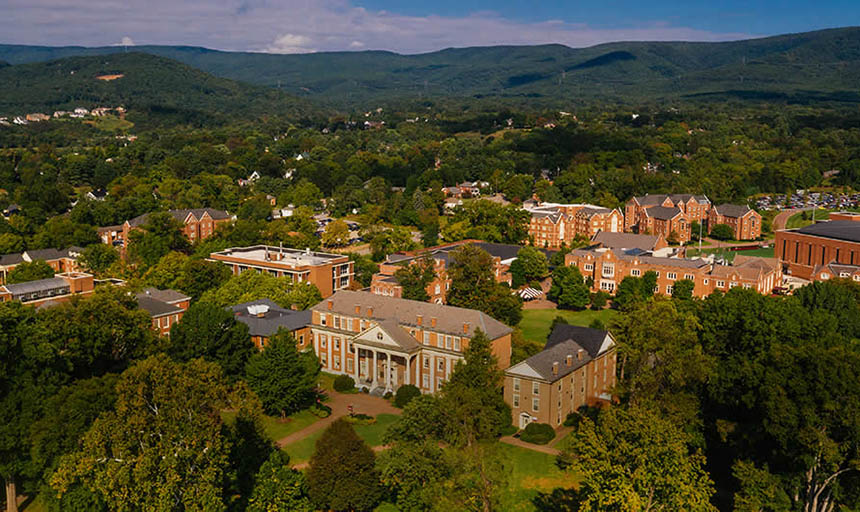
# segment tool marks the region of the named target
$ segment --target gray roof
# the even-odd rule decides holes
[[[179,302],[190,299],[191,298],[178,291],[171,289],[160,290],[152,287],[147,287],[140,293],[136,297],[145,296],[167,303]]]
[[[85,249],[71,245],[71,247],[59,250],[54,248],[38,249],[33,249],[25,251],[21,253],[13,253],[0,256],[0,265],[6,266],[9,265],[16,265],[27,261],[25,255],[31,261],[41,260],[46,261],[56,260],[62,258],[74,258]]]
[[[643,196],[636,196],[635,198],[638,203],[643,206],[652,205],[661,205],[668,197],[675,205],[679,202],[687,202],[692,198],[696,200],[699,204],[709,204],[710,200],[705,195],[683,194],[647,194]]]
[[[136,298],[137,298],[139,308],[146,311],[154,318],[182,312],[184,309],[178,307],[142,294],[138,294]]]
[[[796,230],[796,232],[809,235],[842,240],[854,242],[860,242],[860,222],[847,220],[841,221],[829,221],[816,223]]]
[[[302,328],[311,324],[312,314],[310,310],[304,311],[297,311],[283,308],[270,299],[259,299],[230,307],[236,320],[247,325],[251,336],[258,336],[269,338],[282,328],[292,331]],[[248,313],[248,306],[264,305],[269,307],[268,311],[261,317]]]
[[[67,281],[61,278],[54,277],[46,279],[30,281],[21,283],[10,284],[6,284],[5,287],[9,292],[15,295],[27,294],[37,292],[65,287],[70,287]]]
[[[512,329],[482,312],[475,310],[378,295],[368,292],[341,290],[310,309],[323,313],[329,312],[328,303],[332,304],[331,312],[356,317],[355,306],[361,306],[361,316],[367,316],[368,308],[373,308],[371,318],[378,321],[389,320],[395,321],[400,325],[418,327],[417,318],[422,315],[422,326],[435,331],[455,335],[473,336],[476,329],[480,329],[492,340],[510,333]],[[436,318],[436,327],[430,327],[432,318]],[[465,323],[467,327],[466,332],[462,331]]]
[[[722,204],[723,205],[715,206],[714,208],[717,214],[733,218],[739,218],[747,214],[751,209],[748,205]]]
[[[12,254],[7,254],[0,256],[0,265],[6,266],[11,265],[16,265],[24,262],[23,253],[10,253]]]
[[[543,379],[552,382],[557,380],[577,370],[598,356],[604,340],[609,333],[607,331],[558,323],[549,336],[544,350],[520,363],[528,365],[532,369]],[[558,373],[554,376],[552,372],[554,363],[558,363]],[[566,364],[567,356],[572,356],[572,363],[570,367]],[[580,349],[584,350],[581,360],[577,357]]]
[[[653,250],[661,237],[657,235],[650,235],[626,233],[613,233],[601,231],[596,234],[591,240],[598,243],[605,247],[614,249],[618,248],[631,249],[636,248],[644,250]]]
[[[619,259],[627,261],[638,260],[643,263],[681,268],[688,268],[697,269],[711,265],[706,260],[699,258],[682,258],[660,257],[645,255],[638,255],[618,254]]]
[[[578,216],[591,218],[590,217],[597,214],[606,214],[612,212],[612,210],[607,208],[597,207],[585,207],[576,212],[577,217]]]
[[[653,217],[657,219],[664,220],[669,220],[674,218],[681,213],[680,209],[676,207],[651,206],[644,210],[648,216]]]
[[[176,209],[167,211],[179,222],[184,222],[190,212],[198,219],[202,217],[204,213],[208,213],[214,220],[221,220],[231,218],[229,214],[225,211],[209,208],[198,208],[194,209]],[[150,213],[146,213],[129,220],[130,226],[135,227],[145,225]]]
[[[419,251],[415,254],[396,253],[388,256],[387,263],[402,263],[414,260],[419,260],[427,254],[431,256],[435,259],[444,261],[448,265],[450,253],[466,245],[473,245],[485,251],[493,257],[497,257],[502,261],[516,258],[519,251],[523,247],[518,245],[495,243],[476,241],[472,242],[469,241],[461,243],[453,244],[437,248],[429,248],[425,251]],[[553,253],[545,249],[538,249],[548,257]]]
[[[392,338],[405,352],[415,352],[421,345],[402,327],[394,320],[384,320],[379,322],[379,326],[392,337]],[[361,340],[361,344],[367,344],[367,340]],[[385,348],[384,344],[378,346]]]

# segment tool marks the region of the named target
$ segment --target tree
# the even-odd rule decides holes
[[[402,297],[406,299],[421,301],[426,301],[431,299],[426,290],[436,277],[434,267],[436,262],[428,254],[414,261],[406,263],[397,270],[394,275],[402,289]]]
[[[300,310],[304,310],[320,302],[322,298],[318,288],[313,284],[306,281],[301,283],[295,283],[288,277],[275,277],[268,274],[251,271],[247,271],[232,277],[219,287],[204,292],[199,301],[222,307],[226,307],[259,299],[267,298],[286,308],[294,307]]]
[[[682,300],[691,300],[693,297],[693,292],[696,284],[692,281],[687,279],[682,279],[674,282],[672,293],[672,298]]]
[[[148,215],[146,222],[141,229],[135,229],[129,234],[128,249],[128,254],[133,261],[138,261],[148,266],[156,264],[164,255],[171,251],[186,252],[190,245],[182,230],[182,224],[178,221],[168,212],[157,212]]]
[[[212,289],[216,289],[230,279],[231,275],[230,267],[221,263],[195,259],[190,259],[185,264],[180,274],[174,284],[174,286],[188,295],[194,300],[198,299],[206,292]]]
[[[532,246],[526,246],[518,251],[517,257],[511,265],[512,282],[512,286],[516,288],[532,281],[542,279],[548,274],[548,265],[545,253]]]
[[[436,442],[424,441],[399,443],[380,453],[377,464],[379,468],[381,481],[395,497],[395,501],[399,510],[431,510],[437,503],[441,484],[451,476],[453,469],[449,465],[444,452]]]
[[[223,478],[228,456],[228,447],[221,433],[222,427],[220,412],[225,404],[226,388],[219,366],[198,359],[182,364],[172,363],[164,354],[141,361],[122,374],[117,386],[117,399],[115,411],[102,414],[83,437],[80,450],[63,458],[50,483],[61,497],[74,483],[79,482],[102,496],[112,511],[155,510],[217,511],[226,509],[221,499]]]
[[[634,307],[643,300],[642,291],[643,279],[631,276],[625,276],[617,286],[614,299],[614,303],[620,308],[625,311]]]
[[[50,219],[40,226],[32,240],[32,248],[54,248],[61,249],[73,246],[87,246],[96,243],[100,241],[95,229],[92,226],[76,223],[67,217],[59,216]]]
[[[35,260],[31,262],[23,262],[15,266],[7,275],[6,279],[7,283],[12,284],[25,282],[50,278],[54,276],[54,269],[43,260]]]
[[[79,262],[89,271],[98,275],[103,273],[119,259],[119,254],[112,246],[100,243],[96,243],[89,246],[84,250],[79,258]]]
[[[382,496],[379,474],[375,467],[375,455],[371,449],[355,432],[352,426],[342,419],[337,419],[325,430],[316,444],[316,448],[310,460],[306,475],[310,497],[318,508],[329,509],[337,511],[354,510],[372,510],[379,502]]]
[[[475,245],[467,244],[451,252],[448,273],[451,283],[447,296],[448,305],[480,310],[509,325],[516,325],[522,317],[522,301],[506,285],[496,282],[493,272],[494,264],[492,257],[485,251]]]
[[[271,217],[272,209],[271,203],[265,194],[259,194],[248,198],[242,202],[237,212],[238,219],[264,221]]]
[[[327,224],[321,237],[323,245],[327,247],[342,247],[349,244],[350,234],[348,226],[345,221],[341,219],[337,219]]]
[[[236,320],[230,311],[209,303],[197,302],[187,310],[180,321],[171,327],[169,352],[171,356],[180,361],[189,361],[195,358],[200,358],[220,364],[226,375],[236,378],[244,374],[246,364],[254,352],[247,326]]]
[[[0,236],[0,254],[8,254],[20,252],[24,250],[24,238],[13,233],[2,233]]]
[[[274,450],[267,461],[262,465],[256,477],[256,483],[246,512],[312,512],[314,509],[307,495],[307,488],[303,474],[291,468],[289,456],[281,450]]]
[[[606,292],[601,290],[590,295],[590,300],[591,308],[596,310],[603,309],[606,305],[611,296]]]
[[[642,277],[642,280],[640,284],[640,292],[643,298],[647,298],[651,297],[656,293],[657,287],[657,281],[658,277],[655,271],[650,270],[645,272]]]
[[[260,399],[268,414],[278,414],[284,417],[313,403],[317,378],[320,370],[318,360],[312,352],[299,353],[292,335],[287,331],[282,329],[270,338],[269,343],[264,350],[253,355],[248,361],[245,372],[248,384]]]
[[[582,500],[579,510],[583,512],[613,511],[622,512],[644,512],[661,510],[717,511],[709,501],[714,491],[713,486],[704,468],[704,457],[699,454],[690,455],[686,436],[675,425],[645,408],[608,407],[603,409],[596,422],[584,417],[563,452],[573,461],[571,469],[582,476],[580,492]]]
[[[566,309],[583,309],[590,303],[590,291],[581,274],[577,266],[569,266],[569,271],[559,273],[561,281],[559,284],[561,290],[557,297],[559,307]],[[554,283],[556,276],[553,277]]]
[[[720,240],[730,240],[734,238],[734,231],[730,225],[724,224],[715,224],[711,229],[710,236],[715,239]]]

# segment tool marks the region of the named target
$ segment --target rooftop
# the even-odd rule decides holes
[[[722,215],[726,217],[737,218],[741,217],[751,211],[751,208],[747,205],[725,204],[721,204],[723,205],[715,206],[714,208],[717,214]]]
[[[195,209],[176,209],[167,211],[179,222],[184,222],[189,214],[193,214],[195,218],[200,219],[204,214],[208,213],[211,218],[215,220],[222,220],[229,219],[232,217],[225,211],[210,208],[199,208]],[[130,226],[135,227],[141,226],[145,224],[150,214],[146,213],[129,220]]]
[[[651,206],[645,209],[646,214],[651,217],[662,220],[668,220],[672,219],[681,214],[681,209],[675,207]]]
[[[211,257],[229,257],[262,263],[275,262],[297,267],[304,266],[314,266],[332,262],[347,257],[343,255],[288,248],[282,248],[262,245],[239,248],[231,248],[211,254]]]
[[[356,307],[360,307],[360,316],[371,318],[378,321],[392,320],[401,325],[418,327],[418,316],[422,317],[422,327],[429,327],[434,317],[437,325],[429,329],[448,334],[473,336],[476,330],[480,329],[492,340],[510,333],[512,329],[481,311],[378,295],[367,292],[341,290],[313,307],[312,310],[322,313],[330,312],[356,317]]]
[[[860,242],[860,222],[848,220],[840,220],[838,221],[828,221],[816,223],[793,231],[807,235],[848,241],[853,242]]]
[[[136,296],[139,308],[148,312],[152,318],[154,318],[179,313],[184,311],[184,309],[143,294],[139,294]]]
[[[626,233],[613,233],[601,231],[596,234],[592,239],[593,242],[600,243],[602,246],[613,249],[631,249],[654,250],[661,237],[657,235],[650,235]]]
[[[156,300],[170,304],[171,303],[179,302],[187,300],[191,298],[178,291],[171,289],[160,290],[152,287],[149,287],[144,289],[141,293],[137,294],[137,297],[146,296],[150,297]]]
[[[608,331],[563,324],[558,324],[549,335],[544,350],[508,369],[507,373],[521,376],[538,378],[552,382],[567,375],[580,368],[599,355],[612,347],[615,343]],[[553,365],[558,362],[558,372],[553,375]],[[571,366],[567,365],[568,355],[571,359]]]
[[[236,320],[248,325],[250,335],[268,338],[275,334],[281,328],[293,331],[311,324],[312,314],[310,310],[304,311],[297,311],[283,308],[270,299],[261,299],[236,305],[228,308],[233,312]]]

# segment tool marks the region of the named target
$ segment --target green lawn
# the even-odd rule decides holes
[[[706,255],[711,254],[716,254],[723,257],[727,260],[731,262],[737,254],[746,256],[759,257],[766,257],[770,258],[774,257],[774,251],[773,246],[766,248],[760,248],[751,250],[737,251],[730,251],[725,248],[719,249],[703,249],[701,252]],[[698,249],[688,249],[687,253],[687,257],[693,258],[699,256],[699,252]]]
[[[263,426],[266,433],[274,442],[288,435],[303,429],[319,420],[320,418],[311,414],[308,410],[304,410],[287,417],[287,422],[282,422],[279,418],[268,416],[264,416],[263,421]],[[226,423],[232,422],[235,417],[236,412],[225,411],[220,414]]]
[[[588,327],[594,319],[599,319],[606,325],[618,312],[610,309],[574,311],[564,310],[540,309],[538,310],[523,310],[523,317],[519,325],[524,337],[529,340],[543,344],[549,334],[552,320],[557,316],[563,316],[570,324]]]
[[[569,488],[577,486],[579,481],[576,475],[558,468],[555,456],[502,443],[498,443],[498,448],[501,452],[504,460],[511,468],[508,493],[505,494],[501,509],[508,511],[532,511],[537,510],[532,500],[541,493],[549,493],[556,488]]]
[[[812,224],[812,210],[795,213],[786,221],[786,229],[790,229],[801,228]],[[816,209],[814,211],[816,220],[826,220],[830,212],[842,211],[851,209]],[[804,218],[804,214],[807,218]]]
[[[385,432],[392,423],[397,419],[397,415],[387,414],[381,414],[376,417],[376,423],[369,425],[354,425],[357,434],[368,443],[370,447],[379,446],[383,444],[382,438]],[[316,442],[321,436],[324,430],[320,430],[309,436],[301,440],[284,447],[284,450],[290,455],[291,463],[295,464],[308,461],[311,457],[314,451]]]

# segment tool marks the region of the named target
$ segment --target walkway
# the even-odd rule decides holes
[[[555,447],[561,440],[568,436],[573,429],[572,427],[563,427],[556,431],[556,436],[549,445],[539,445],[526,442],[512,436],[505,436],[500,438],[500,442],[534,451],[556,456],[560,454],[560,450]]]
[[[401,411],[393,406],[386,400],[363,393],[345,394],[329,391],[329,401],[324,404],[332,409],[331,415],[312,424],[277,441],[277,444],[281,447],[297,442],[313,434],[318,431],[326,428],[337,419],[349,415],[348,405],[352,405],[355,413],[367,414],[374,417],[380,414],[390,414],[399,415]]]

